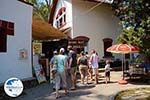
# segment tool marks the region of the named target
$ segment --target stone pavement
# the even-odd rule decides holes
[[[130,83],[130,82],[126,85],[121,85],[116,82],[120,79],[121,79],[122,73],[121,71],[117,72],[113,71],[111,73],[111,82],[107,84],[104,83],[104,78],[102,77],[99,80],[99,84],[98,85],[94,85],[94,83],[87,85],[80,84],[80,81],[77,85],[77,90],[71,91],[68,92],[70,93],[66,96],[64,95],[64,91],[61,90],[60,92],[61,96],[62,97],[57,100],[113,100],[114,96],[120,91],[127,89],[142,87],[149,87],[150,85],[146,84]],[[55,92],[53,92],[52,87],[49,83],[43,83],[33,88],[24,90],[24,91],[21,96],[18,97],[14,100],[55,100]],[[105,74],[102,72],[101,71],[100,75],[103,76]]]

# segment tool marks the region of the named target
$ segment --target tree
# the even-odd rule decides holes
[[[114,3],[112,5],[113,10],[115,11],[115,15],[119,17],[120,21],[120,23],[122,26],[122,33],[118,38],[118,42],[125,43],[129,43],[133,45],[135,45],[141,48],[141,53],[145,53],[144,54],[149,56],[150,57],[150,24],[150,4],[149,0],[114,0]]]
[[[25,0],[28,2],[32,4],[33,4],[33,15],[39,16],[40,17],[47,22],[48,22],[49,18],[49,15],[51,10],[51,6],[52,0]]]

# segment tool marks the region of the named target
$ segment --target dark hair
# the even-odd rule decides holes
[[[93,48],[92,53],[96,53],[96,52]]]
[[[80,55],[81,53],[81,55],[85,55],[84,51],[81,51]]]

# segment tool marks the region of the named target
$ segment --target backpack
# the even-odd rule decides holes
[[[84,56],[80,58],[79,63],[84,65],[88,65],[88,62],[87,57]]]
[[[72,67],[76,67],[77,65],[77,56],[75,52],[73,52],[71,56],[72,58],[71,68]]]

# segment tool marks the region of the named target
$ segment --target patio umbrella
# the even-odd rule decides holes
[[[125,66],[124,60],[125,62],[125,54],[131,53],[135,53],[139,52],[139,48],[130,44],[117,44],[113,45],[111,47],[107,48],[107,50],[105,51],[113,53],[118,53],[123,54],[122,67],[123,75],[123,79],[119,82],[127,83],[124,79],[124,66],[125,68],[124,64]]]
[[[107,50],[107,52],[116,53],[128,54],[129,53],[135,53],[139,52],[139,48],[130,44],[117,44],[113,45],[111,47],[107,48],[106,52]]]

